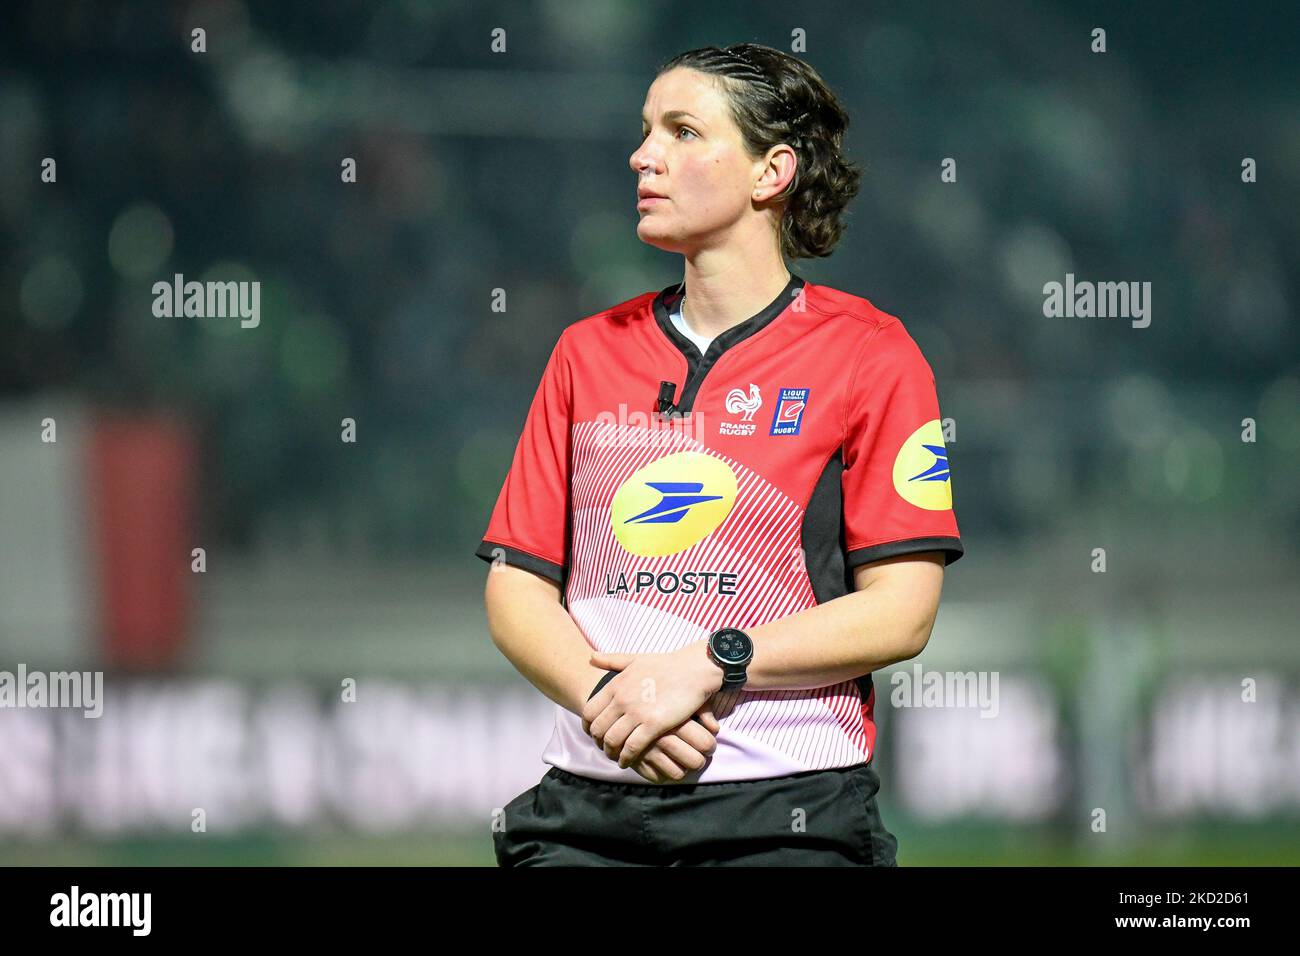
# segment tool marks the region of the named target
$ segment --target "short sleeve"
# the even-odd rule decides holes
[[[565,338],[562,334],[552,351],[531,404],[507,474],[492,513],[483,539],[475,553],[489,563],[500,557],[508,563],[537,573],[563,585],[567,548],[572,394],[568,363],[565,357]]]
[[[847,396],[842,481],[846,565],[851,568],[884,558],[926,551],[944,551],[946,566],[964,554],[953,508],[952,487],[933,373],[923,354],[900,322],[892,318],[872,332],[858,358]]]

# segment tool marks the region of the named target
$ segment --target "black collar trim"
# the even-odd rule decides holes
[[[792,273],[788,283],[773,301],[757,314],[726,330],[713,339],[708,350],[709,364],[728,349],[766,327],[782,313],[805,285],[807,280]],[[685,356],[692,367],[703,359],[696,345],[680,333],[669,317],[670,310],[674,310],[684,290],[684,282],[664,288],[658,293],[652,303],[653,313],[657,323],[665,335]]]

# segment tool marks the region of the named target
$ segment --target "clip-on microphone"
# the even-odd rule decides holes
[[[676,387],[675,383],[661,380],[656,405],[656,410],[663,418],[672,418],[678,413],[673,401],[673,397]]]

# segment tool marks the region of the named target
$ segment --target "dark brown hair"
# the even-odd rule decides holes
[[[778,49],[744,42],[724,49],[713,46],[687,51],[661,65],[658,76],[680,66],[721,78],[732,116],[751,155],[757,158],[778,142],[791,145],[798,158],[796,172],[789,187],[773,201],[786,201],[780,225],[780,251],[789,259],[824,257],[831,254],[845,228],[841,213],[858,192],[861,171],[842,155],[842,141],[849,122],[848,114],[812,67]]]

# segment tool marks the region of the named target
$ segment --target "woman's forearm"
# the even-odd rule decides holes
[[[747,691],[819,688],[855,678],[916,656],[925,646],[935,621],[942,579],[942,560],[931,566],[919,561],[880,571],[871,585],[828,602],[749,629],[756,651],[748,669]],[[522,569],[502,565],[489,572],[486,595],[489,628],[495,645],[534,686],[556,703],[579,715],[592,690],[606,671],[590,663],[592,648],[560,602],[558,585]],[[701,668],[712,676],[717,666],[708,662],[702,641],[697,649]]]
[[[485,594],[488,625],[494,643],[521,674],[550,699],[571,712],[579,714],[590,692],[606,671],[590,664],[591,647],[559,600],[559,589],[557,585],[526,570],[503,565],[489,571]]]
[[[747,690],[799,689],[822,687],[864,675],[917,655],[924,647],[933,626],[938,600],[938,586],[917,587],[911,579],[881,580],[867,588],[747,630],[754,642],[754,658],[748,668]],[[934,579],[935,575],[922,569],[916,572]]]

